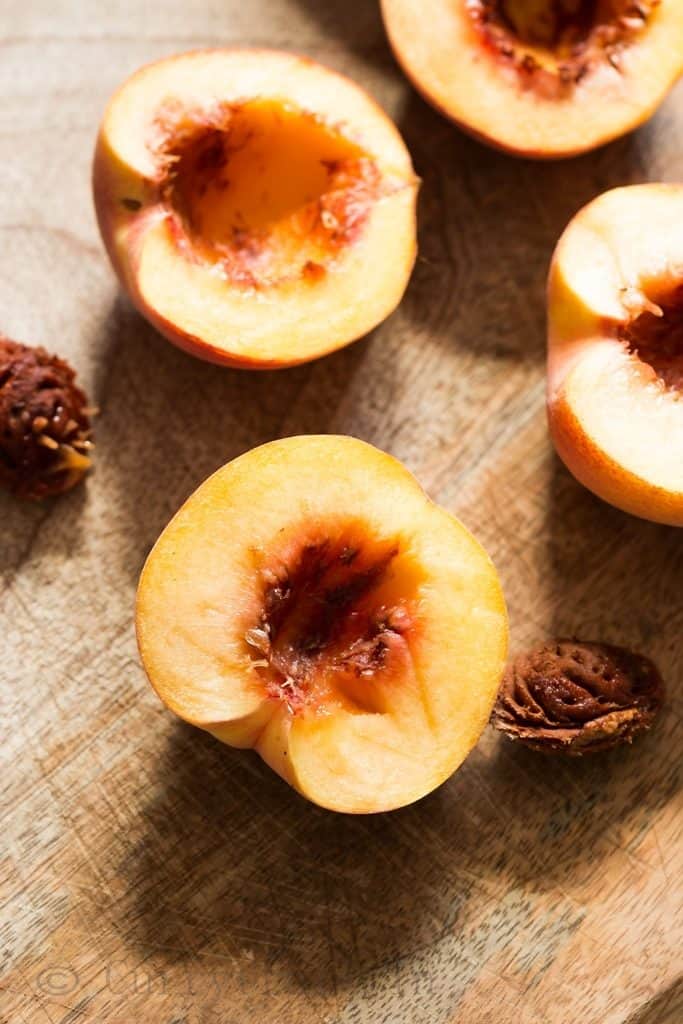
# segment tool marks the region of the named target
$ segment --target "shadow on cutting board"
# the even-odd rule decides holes
[[[415,272],[403,304],[415,327],[448,344],[479,354],[543,364],[545,357],[545,287],[550,258],[559,236],[575,213],[604,190],[644,179],[647,175],[643,168],[638,139],[634,134],[587,155],[564,161],[531,161],[510,156],[477,142],[431,108],[412,90],[397,124],[411,153],[421,184],[418,212],[419,254]]]
[[[251,752],[235,751],[192,727],[174,722],[153,771],[155,776],[137,840],[118,869],[131,900],[124,917],[131,925],[127,939],[142,957],[160,952],[170,963],[228,953],[248,972],[253,964],[256,988],[266,979],[295,980],[297,988],[323,995],[340,992],[377,969],[445,942],[450,945],[451,968],[466,980],[468,970],[512,942],[528,956],[527,979],[546,968],[555,951],[581,923],[585,912],[579,901],[565,896],[563,886],[601,877],[599,865],[646,826],[649,813],[671,794],[638,782],[645,762],[660,755],[665,734],[655,732],[632,749],[573,763],[547,760],[489,734],[451,781],[417,804],[388,814],[355,817],[327,812],[304,801]]]
[[[548,575],[555,581],[553,632],[558,636],[575,635],[585,639],[599,639],[641,650],[656,660],[667,680],[675,684],[675,670],[680,663],[682,614],[680,582],[683,571],[683,547],[679,529],[646,521],[627,514],[599,499],[574,479],[558,457],[554,455],[547,514]]]
[[[123,554],[131,561],[127,569],[135,579],[153,542],[178,508],[208,475],[233,458],[255,446],[283,436],[308,433],[345,432],[343,404],[346,391],[369,357],[373,335],[324,359],[288,370],[248,372],[211,365],[185,354],[166,341],[133,310],[123,298],[117,298],[107,321],[109,367],[99,400],[103,412],[97,423],[97,486],[104,488],[115,504],[118,519],[127,526],[128,544]],[[389,364],[381,371],[387,396],[391,396],[392,378]]]
[[[341,56],[350,53],[367,64],[373,64],[383,68],[391,68],[394,62],[386,36],[378,3],[344,4],[321,3],[317,0],[289,0],[293,7],[298,7],[309,23],[318,23],[325,40],[338,41],[341,46]],[[320,59],[325,60],[324,55]]]
[[[683,1018],[683,978],[679,978],[665,991],[650,1001],[633,1015],[629,1017],[625,1024],[679,1024]]]
[[[129,917],[138,923],[131,939],[144,951],[185,944],[188,957],[226,948],[245,963],[255,960],[272,971],[293,976],[299,986],[324,991],[340,989],[345,982],[420,945],[426,945],[458,915],[460,900],[444,905],[443,849],[422,841],[423,822],[440,807],[444,796],[438,792],[418,807],[383,816],[334,815],[307,802],[275,775],[253,752],[232,750],[201,731],[175,723],[159,761],[157,793],[144,810],[146,834],[119,869],[132,893],[142,893]]]

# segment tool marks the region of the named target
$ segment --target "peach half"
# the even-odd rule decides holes
[[[417,183],[405,145],[391,121],[358,85],[310,60],[282,52],[216,50],[184,54],[147,66],[128,79],[111,100],[102,121],[94,157],[93,184],[96,211],[103,240],[120,281],[139,311],[176,345],[211,362],[247,368],[279,367],[304,362],[350,343],[380,323],[400,302],[414,263],[416,248],[415,210]]]
[[[399,62],[426,99],[470,133],[490,144],[519,155],[540,158],[564,157],[587,151],[637,127],[655,111],[683,70],[683,4],[674,0],[432,0],[428,9],[413,0],[380,0],[389,39]]]
[[[508,618],[496,570],[480,545],[452,515],[430,501],[414,478],[396,459],[350,436],[296,436],[268,443],[230,462],[201,485],[162,533],[143,569],[137,599],[137,634],[143,664],[156,693],[173,712],[232,746],[251,747],[292,786],[315,803],[337,811],[363,813],[390,810],[421,798],[449,777],[474,746],[489,717],[505,663]]]
[[[606,501],[637,516],[672,525],[683,526],[683,184],[645,184],[614,189],[598,197],[575,216],[560,239],[553,256],[548,285],[548,406],[550,430],[558,453],[576,478]]]

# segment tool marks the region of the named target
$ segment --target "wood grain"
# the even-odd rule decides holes
[[[387,48],[374,2],[155,0],[106,4],[76,0],[3,0],[0,72],[0,328],[13,337],[55,349],[72,361],[103,411],[97,426],[97,468],[85,487],[54,503],[35,507],[0,498],[3,887],[1,1020],[10,1024],[249,1024],[566,1024],[679,1024],[683,1017],[683,861],[681,784],[683,623],[681,534],[621,515],[583,491],[554,459],[543,420],[544,278],[552,246],[569,217],[600,190],[630,181],[683,179],[683,91],[677,90],[651,123],[632,137],[571,162],[543,165],[505,158],[469,140],[425,106],[398,73]],[[371,819],[333,816],[303,802],[253,756],[231,751],[165,714],[147,687],[136,656],[131,613],[136,578],[151,544],[177,506],[208,473],[241,451],[273,437],[312,431],[350,432],[382,446],[409,464],[434,497],[459,514],[488,547],[504,578],[516,648],[559,631],[639,647],[656,658],[669,682],[671,697],[658,729],[632,748],[581,763],[544,760],[488,732],[463,769],[436,793],[411,808]],[[251,376],[200,364],[165,344],[121,299],[97,237],[89,193],[89,164],[97,123],[112,88],[141,63],[191,46],[248,43],[306,52],[360,80],[397,119],[422,177],[419,262],[403,305],[373,336],[330,358],[295,370]]]

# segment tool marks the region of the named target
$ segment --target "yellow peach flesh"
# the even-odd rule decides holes
[[[254,746],[266,762],[309,799],[338,811],[359,812],[386,810],[416,800],[445,780],[473,747],[488,718],[504,663],[507,635],[505,607],[496,573],[481,547],[451,515],[431,503],[412,476],[392,458],[353,438],[322,436],[274,441],[230,463],[207,481],[183,507],[159,539],[141,577],[137,610],[138,637],[144,665],[154,687],[171,710],[234,746]]]
[[[281,104],[253,102],[228,111],[229,131],[204,130],[195,141],[182,147],[173,175],[169,198],[196,253],[209,262],[219,262],[228,281],[256,286],[300,279],[310,269],[310,276],[321,277],[332,258],[362,230],[363,222],[378,194],[374,162],[360,149],[314,119],[288,109]]]

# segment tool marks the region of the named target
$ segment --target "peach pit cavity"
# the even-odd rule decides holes
[[[216,266],[232,285],[261,288],[299,279],[312,283],[322,279],[345,247],[352,245],[362,232],[372,205],[381,193],[381,176],[375,160],[337,128],[326,124],[320,118],[283,101],[252,100],[220,107],[209,115],[171,109],[157,117],[156,129],[163,172],[161,190],[168,208],[177,243],[193,259]]]
[[[366,711],[376,710],[372,684],[377,675],[391,673],[392,665],[404,655],[414,631],[418,573],[398,541],[371,540],[362,529],[352,527],[330,536],[315,537],[287,551],[278,568],[261,570],[262,610],[259,620],[245,635],[249,654],[262,676],[267,697],[281,701],[290,713],[296,714],[308,709],[323,710],[343,694],[344,702]]]
[[[621,73],[623,56],[627,47],[644,31],[661,0],[466,0],[467,7],[483,44],[502,65],[515,71],[521,85],[546,98],[562,98],[590,73],[602,65]]]

